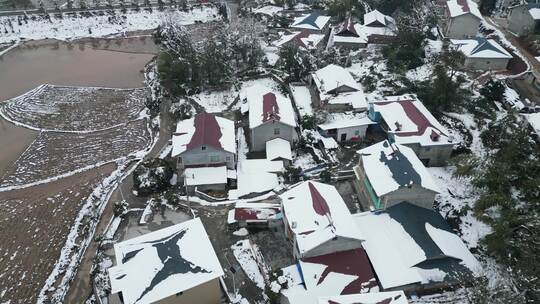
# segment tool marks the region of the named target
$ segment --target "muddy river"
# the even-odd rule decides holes
[[[20,95],[44,83],[63,85],[112,87],[119,88],[129,88],[140,87],[143,83],[143,76],[142,71],[146,63],[150,61],[157,52],[157,48],[151,37],[147,36],[118,39],[89,39],[82,41],[69,43],[50,40],[25,43],[0,57],[0,102]],[[37,132],[13,125],[0,117],[0,178],[3,173],[19,156],[37,136]]]

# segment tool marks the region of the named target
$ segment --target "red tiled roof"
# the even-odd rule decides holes
[[[208,113],[203,112],[196,115],[194,121],[195,131],[190,141],[187,145],[187,150],[192,149],[202,145],[207,145],[219,150],[224,150],[220,142],[222,135],[220,127],[216,119],[215,115]]]
[[[261,218],[260,215],[262,211],[262,209],[265,209],[270,211],[274,214],[276,214],[280,212],[280,210],[277,206],[276,208],[235,208],[235,220],[264,220],[268,218]]]
[[[461,6],[464,13],[465,12],[470,12],[470,8],[468,2],[468,0],[457,0],[457,4]]]
[[[414,103],[414,100],[402,100],[398,101],[378,102],[377,101],[377,105],[387,105],[393,103],[397,103],[401,105],[405,112],[408,118],[417,125],[418,131],[403,132],[399,132],[394,135],[404,137],[411,136],[416,136],[424,134],[427,128],[430,127],[436,130],[441,134],[445,134],[436,127],[432,125],[428,118],[418,109]],[[398,123],[396,121],[396,126]]]
[[[339,25],[339,30],[338,28],[336,36],[350,36],[359,37],[359,36],[354,26],[354,23],[350,17],[347,19]]]
[[[326,201],[322,196],[314,185],[310,182],[308,184],[312,200],[313,206],[314,209],[316,213],[322,216],[326,216],[331,217],[331,213],[328,205]]]
[[[378,287],[378,284],[365,251],[360,248],[351,250],[313,257],[305,258],[302,259],[303,262],[319,264],[327,266],[321,275],[317,284],[320,285],[331,272],[356,276],[357,278],[345,287],[340,294],[342,295],[359,293],[362,290],[368,290],[374,287]]]
[[[263,115],[262,121],[264,122],[271,121],[280,121],[279,111],[279,107],[277,103],[276,97],[274,93],[268,93],[264,95],[263,96],[263,111],[262,115]]]

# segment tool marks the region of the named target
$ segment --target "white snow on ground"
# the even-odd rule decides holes
[[[192,24],[198,21],[206,22],[218,19],[217,8],[208,6],[203,6],[186,12],[170,9],[164,11],[160,11],[156,9],[151,12],[144,10],[138,12],[130,11],[123,13],[119,10],[116,10],[114,16],[106,13],[102,16],[96,15],[90,17],[74,16],[66,14],[60,19],[51,14],[49,20],[38,17],[33,21],[30,17],[27,22],[23,21],[19,24],[16,16],[6,16],[0,17],[0,43],[4,43],[23,39],[34,40],[49,38],[53,39],[66,40],[84,37],[101,37],[111,35],[116,35],[131,31],[153,29],[169,18],[185,25]]]
[[[217,113],[225,111],[230,104],[236,99],[239,93],[232,89],[220,91],[206,91],[193,96],[193,100],[205,108],[206,112],[211,113]]]
[[[246,274],[259,288],[264,289],[265,283],[264,277],[261,273],[256,260],[255,255],[251,246],[248,240],[242,240],[231,246],[234,255],[237,260]]]
[[[239,230],[233,232],[232,234],[236,236],[247,236],[249,233],[247,229],[245,228],[242,228],[238,229]]]
[[[277,47],[273,46],[269,46],[263,45],[263,49],[265,53],[267,59],[270,66],[274,66],[277,62],[279,58],[279,51]]]
[[[304,153],[306,154],[301,154],[296,156],[294,159],[293,166],[295,167],[299,167],[303,170],[304,170],[315,167],[317,165],[310,153]]]
[[[292,91],[293,97],[295,101],[296,105],[301,116],[308,115],[313,115],[313,110],[311,102],[311,95],[308,88],[306,86],[296,85],[291,85],[290,87]]]

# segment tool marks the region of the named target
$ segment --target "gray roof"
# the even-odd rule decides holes
[[[319,29],[318,24],[317,26],[316,21],[319,17],[321,15],[317,12],[314,12],[307,16],[300,22],[297,24],[307,24]]]
[[[471,51],[471,55],[484,51],[492,51],[505,55],[507,55],[494,45],[487,39],[482,37],[475,37],[477,38],[472,38],[477,41],[477,46]]]

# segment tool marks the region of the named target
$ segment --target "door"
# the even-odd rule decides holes
[[[341,133],[340,141],[346,141],[347,137],[347,135],[348,134],[344,133],[342,135]]]

